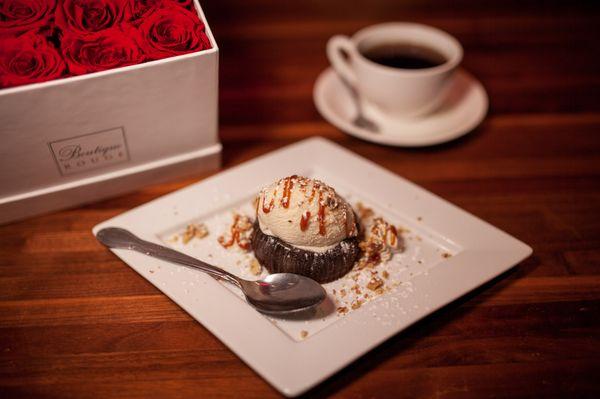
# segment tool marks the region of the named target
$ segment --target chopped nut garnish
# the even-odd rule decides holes
[[[149,271],[152,275],[154,272],[154,270],[150,269]]]
[[[388,271],[384,270],[382,273],[383,277],[386,279],[390,278],[389,277],[389,275]]]
[[[252,260],[250,264],[250,272],[254,275],[260,275],[262,271],[262,267],[258,261],[254,258],[252,258]]]
[[[365,235],[363,239],[359,244],[362,253],[356,265],[359,270],[368,267],[372,268],[391,259],[393,251],[401,249],[401,243],[395,227],[387,222],[381,217],[375,217],[370,227],[365,231]]]
[[[337,310],[338,314],[346,314],[348,312],[348,308],[344,306],[345,307],[338,307]]]
[[[209,234],[208,230],[204,224],[200,223],[201,224],[189,224],[186,229],[182,234],[182,240],[183,244],[186,244],[194,238],[197,238],[201,239],[205,237]]]
[[[250,218],[244,215],[235,213],[233,216],[233,221],[229,231],[228,239],[225,234],[217,238],[219,244],[225,248],[230,248],[235,244],[243,250],[248,251],[250,250],[250,239],[252,232],[252,222]]]
[[[363,300],[359,299],[358,299],[352,303],[351,306],[352,309],[355,310],[361,307],[363,303]]]
[[[444,252],[443,254],[442,252],[442,257],[445,258],[450,258],[452,255],[446,252]]]
[[[346,295],[346,291],[345,289],[341,289],[340,292],[341,297],[345,297]]]
[[[362,202],[357,202],[356,206],[359,219],[361,219],[361,221],[363,221],[373,216],[374,215],[374,211],[370,208],[365,206]]]
[[[300,337],[303,339],[307,337],[308,336],[308,332],[304,330],[303,329],[300,333]]]
[[[354,285],[351,289],[353,291],[358,295],[360,295],[362,293],[359,286],[358,285]]]
[[[375,291],[380,288],[384,285],[384,281],[382,280],[378,277],[373,277],[369,282],[367,285],[367,288],[373,291]]]

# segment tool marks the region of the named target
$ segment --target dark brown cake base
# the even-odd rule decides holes
[[[325,283],[333,281],[343,276],[351,270],[360,252],[358,238],[354,237],[345,239],[336,246],[325,252],[321,253],[301,249],[286,243],[280,239],[263,233],[260,228],[258,222],[255,221],[251,243],[255,256],[260,263],[271,273],[294,273],[309,277],[320,283]]]

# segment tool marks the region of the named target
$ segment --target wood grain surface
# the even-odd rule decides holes
[[[293,2],[269,0],[204,0],[203,5],[221,48],[221,137],[224,144],[224,169],[312,135],[324,136],[447,199],[533,246],[533,256],[501,277],[402,332],[309,392],[307,397],[397,398],[544,397],[600,397],[600,84],[599,7],[593,2],[474,1],[310,0]],[[97,223],[207,176],[154,186],[121,197],[0,227],[0,397],[60,398],[280,397],[278,393],[197,322],[94,240],[89,229]],[[480,79],[488,91],[492,107],[486,120],[475,132],[455,142],[425,149],[404,149],[378,146],[349,137],[321,119],[312,102],[312,84],[327,64],[324,51],[327,38],[337,33],[349,34],[369,24],[392,20],[408,20],[431,24],[454,34],[465,47],[464,67]]]

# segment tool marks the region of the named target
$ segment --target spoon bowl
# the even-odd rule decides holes
[[[326,292],[320,284],[310,278],[295,274],[289,273],[277,273],[268,276],[261,280],[255,281],[242,280],[242,290],[245,294],[248,302],[256,308],[269,313],[284,312],[296,312],[305,310],[314,306],[322,302],[326,297]]]
[[[318,305],[326,298],[326,293],[323,287],[315,281],[307,277],[290,273],[282,273],[272,274],[261,280],[251,281],[240,278],[222,269],[177,251],[142,239],[125,229],[112,227],[102,229],[96,234],[96,238],[107,247],[137,251],[143,254],[202,271],[216,278],[224,280],[238,287],[244,294],[248,302],[259,311],[272,314],[281,313],[299,312]]]

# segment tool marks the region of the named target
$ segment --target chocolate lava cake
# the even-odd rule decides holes
[[[294,175],[280,180],[262,189],[256,201],[256,218],[251,243],[256,258],[271,274],[284,272],[300,274],[311,278],[320,283],[326,283],[340,278],[351,270],[360,253],[358,235],[357,221],[351,206],[330,187],[321,181]]]

